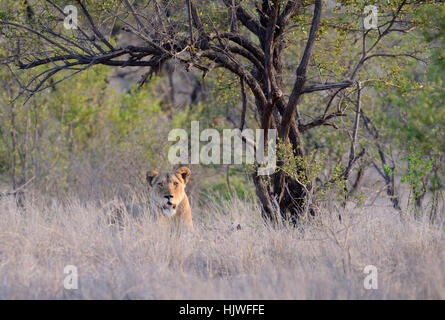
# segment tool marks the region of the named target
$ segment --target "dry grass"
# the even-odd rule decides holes
[[[262,225],[257,204],[236,199],[229,202],[212,202],[205,208],[194,208],[196,234],[172,235],[147,220],[140,224],[131,220],[123,232],[107,226],[98,207],[73,199],[45,204],[39,199],[26,203],[24,210],[19,210],[11,199],[2,199],[0,205],[0,299],[270,299],[392,299],[445,298],[445,240],[442,226],[431,227],[428,223],[405,218],[402,222],[397,213],[385,208],[349,209],[342,213],[342,223],[337,220],[338,213],[325,211],[322,220],[309,222],[296,229],[285,227],[275,229]],[[65,265],[76,265],[79,272],[79,290],[65,290],[63,286]],[[363,284],[365,276],[363,270],[366,265],[375,265],[378,269],[378,290],[365,290]],[[234,228],[239,222],[241,230]]]

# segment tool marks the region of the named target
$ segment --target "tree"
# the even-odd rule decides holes
[[[349,154],[336,179],[347,181],[357,161],[365,154],[365,150],[358,150],[358,135],[362,114],[361,94],[369,73],[363,67],[375,59],[390,58],[418,58],[415,51],[391,52],[388,48],[396,41],[393,35],[406,35],[417,27],[412,12],[429,1],[389,1],[381,4],[374,0],[380,10],[378,24],[375,29],[366,30],[362,26],[364,1],[338,1],[335,8],[323,17],[324,5],[322,0],[309,1],[297,0],[281,1],[275,0],[251,1],[225,0],[219,1],[129,1],[75,1],[79,11],[79,22],[76,29],[65,30],[62,23],[70,14],[64,11],[63,1],[47,0],[27,1],[29,9],[17,14],[10,5],[1,15],[1,34],[9,40],[11,55],[3,59],[11,68],[23,94],[32,95],[97,64],[119,67],[137,66],[149,68],[147,76],[171,59],[188,69],[202,70],[203,77],[216,68],[223,68],[239,77],[241,87],[246,86],[253,96],[259,117],[259,127],[265,130],[266,141],[269,129],[276,129],[283,145],[290,148],[295,159],[304,159],[313,147],[306,142],[310,132],[325,126],[336,128],[335,122],[341,117],[351,116],[349,132],[350,140]],[[295,221],[299,215],[310,211],[310,194],[314,190],[305,165],[297,165],[295,175],[283,170],[284,161],[279,158],[277,171],[268,178],[252,173],[258,198],[263,206],[263,218],[275,221],[277,212],[285,219],[291,218]],[[144,45],[117,47],[112,36],[115,26],[138,37]],[[321,96],[327,105],[323,108],[313,108],[310,119],[302,113],[301,106],[305,96]],[[317,45],[330,49],[337,48],[322,67],[313,58]],[[22,83],[17,69],[35,73],[30,82]],[[330,47],[329,40],[334,33],[337,43]],[[56,81],[50,82],[59,72],[65,75]],[[240,121],[242,129],[246,112],[244,107]],[[336,102],[338,110],[331,110]]]

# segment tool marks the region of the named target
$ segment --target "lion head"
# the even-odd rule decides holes
[[[168,217],[176,216],[178,208],[185,199],[188,208],[188,200],[185,191],[185,187],[189,179],[191,173],[189,169],[185,167],[181,167],[174,172],[166,172],[160,173],[156,171],[148,171],[146,175],[147,181],[151,187],[151,200],[160,210],[162,214]]]

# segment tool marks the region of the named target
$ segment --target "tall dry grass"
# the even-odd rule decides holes
[[[44,201],[37,196],[26,201],[23,209],[18,208],[11,199],[0,199],[0,299],[269,299],[428,299],[445,298],[445,239],[442,225],[432,226],[425,221],[414,220],[384,207],[353,208],[342,211],[342,222],[338,220],[338,209],[325,210],[319,220],[307,222],[296,228],[287,227],[271,228],[262,223],[257,204],[253,201],[212,201],[200,208],[193,208],[196,234],[171,234],[147,218],[141,224],[131,219],[122,231],[107,226],[99,206],[92,203],[82,203],[74,198],[57,201]],[[63,272],[66,265],[77,266],[79,274],[79,288],[75,290],[64,290],[63,281],[66,276]],[[375,265],[378,270],[378,290],[365,290],[363,283],[365,276],[363,270],[366,265]]]

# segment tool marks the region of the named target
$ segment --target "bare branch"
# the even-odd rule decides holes
[[[339,88],[342,89],[349,87],[353,84],[353,82],[349,80],[344,80],[344,81],[333,83],[316,84],[314,85],[306,86],[301,90],[301,94],[309,93],[318,91],[322,91]]]
[[[282,120],[281,127],[280,138],[286,139],[289,133],[289,131],[291,120],[296,109],[306,80],[307,67],[313,46],[314,45],[320,23],[321,17],[322,5],[321,0],[316,0],[315,3],[314,13],[308,40],[304,51],[303,56],[299,65],[296,72],[297,77]]]
[[[236,15],[240,22],[248,29],[253,33],[259,37],[262,37],[261,28],[258,22],[248,13],[241,7],[240,2],[239,0],[234,0],[235,3]],[[228,8],[233,8],[232,1],[233,0],[223,0],[223,1]]]
[[[85,6],[83,4],[81,0],[77,0],[82,9],[82,10],[87,18],[93,31],[98,37],[109,49],[113,51],[115,49],[114,48],[105,38],[102,34],[97,28],[93,20]]]

